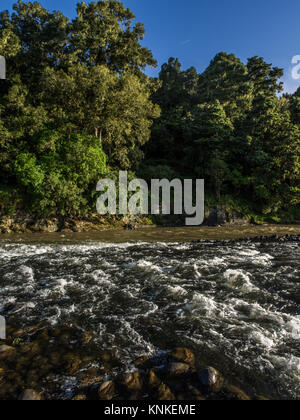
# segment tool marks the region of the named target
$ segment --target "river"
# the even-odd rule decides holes
[[[153,355],[177,347],[186,347],[192,350],[203,363],[217,368],[234,384],[241,387],[251,395],[262,395],[272,399],[300,399],[300,242],[263,242],[237,239],[244,236],[251,237],[265,234],[300,233],[300,226],[287,227],[251,227],[213,229],[209,228],[147,229],[132,232],[110,231],[94,234],[25,235],[2,237],[0,241],[0,313],[5,315],[9,330],[14,331],[34,326],[38,331],[68,328],[72,333],[68,338],[69,342],[57,350],[52,336],[47,336],[49,352],[41,355],[45,358],[56,352],[82,351],[79,336],[89,333],[93,339],[84,342],[85,364],[67,372],[56,371],[55,375],[48,370],[34,378],[30,378],[30,366],[19,366],[19,376],[26,387],[38,386],[48,397],[72,395],[72,390],[83,377],[91,372],[104,378],[111,378],[120,371],[131,371],[133,360],[147,354]],[[237,240],[229,243],[213,242],[217,238]],[[30,335],[24,339],[24,346],[30,339]],[[2,399],[7,395],[2,390]]]

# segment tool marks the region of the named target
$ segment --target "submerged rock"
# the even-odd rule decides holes
[[[162,401],[173,401],[177,399],[175,397],[171,390],[166,384],[162,383],[159,387],[157,391],[156,399]]]
[[[100,399],[103,400],[110,400],[114,397],[116,392],[115,389],[115,385],[114,381],[110,380],[105,382],[99,387],[98,394]]]
[[[239,388],[232,385],[227,385],[229,386],[225,387],[224,391],[226,395],[227,399],[231,400],[250,401],[251,399],[246,393]]]
[[[35,391],[31,389],[27,389],[19,396],[19,400],[22,401],[40,401],[43,399],[41,395]]]
[[[149,372],[148,386],[150,389],[159,387],[161,384],[161,380],[157,375],[155,370],[153,369],[152,368]]]
[[[166,371],[166,375],[169,377],[173,378],[178,376],[182,376],[187,374],[191,372],[191,367],[188,365],[184,363],[176,362],[178,363],[171,363],[167,366]]]
[[[224,379],[223,377],[215,368],[211,367],[206,367],[208,368],[201,369],[198,373],[198,377],[200,381],[201,385],[207,389],[207,391],[215,392],[219,392],[222,388],[224,384]]]
[[[177,348],[173,350],[169,355],[170,358],[178,362],[186,363],[187,364],[193,366],[195,365],[195,356],[189,349],[185,348]]]
[[[79,355],[75,354],[65,354],[63,358],[63,365],[65,370],[68,374],[72,375],[76,374],[79,370],[82,364],[82,360],[80,359]]]
[[[9,353],[11,354],[17,350],[13,347],[5,345],[1,345],[0,348],[0,355],[2,355],[6,353],[6,354]]]
[[[143,387],[143,383],[144,383],[142,374],[139,372],[135,372],[133,373],[128,373],[123,376],[120,382],[120,384],[128,390],[131,391],[141,391]]]

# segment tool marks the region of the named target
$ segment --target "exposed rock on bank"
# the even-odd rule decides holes
[[[209,226],[220,226],[228,224],[241,225],[249,224],[251,221],[250,219],[235,211],[230,212],[226,209],[221,206],[211,207],[206,211],[204,225]]]
[[[34,232],[46,233],[63,232],[84,232],[101,230],[106,226],[113,226],[113,223],[97,215],[80,219],[75,219],[60,217],[55,217],[44,219],[31,216],[24,213],[21,213],[14,216],[0,216],[0,233],[4,234]]]
[[[87,215],[84,217],[78,218],[62,217],[55,217],[43,218],[31,216],[24,213],[19,213],[13,216],[3,215],[0,214],[0,233],[4,234],[19,233],[34,233],[77,232],[94,232],[101,231],[112,228],[122,228],[126,230],[134,230],[141,226],[149,223],[149,221],[142,217],[124,217],[108,216],[104,217],[97,214]]]

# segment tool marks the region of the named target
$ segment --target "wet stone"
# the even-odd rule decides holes
[[[142,390],[143,386],[143,378],[141,373],[139,372],[133,372],[135,373],[131,373],[125,374],[120,382],[120,384],[128,389],[128,390],[133,391],[138,391]]]
[[[157,392],[157,400],[164,401],[172,401],[176,400],[176,399],[170,388],[165,384],[161,384],[158,389]]]
[[[9,346],[5,345],[1,345],[0,348],[0,354],[4,354],[11,353],[16,351],[14,347]]]
[[[166,371],[166,375],[169,377],[175,377],[185,375],[191,372],[191,367],[188,365],[184,363],[180,363],[178,362],[176,363],[172,363],[168,365]]]
[[[212,367],[206,367],[208,368],[201,369],[198,373],[198,377],[202,386],[206,388],[209,391],[216,392],[220,391],[223,386],[224,382],[224,378],[223,377],[217,370]]]
[[[19,400],[22,401],[40,401],[42,400],[42,396],[38,393],[35,391],[31,389],[27,389],[19,396]]]
[[[148,384],[149,388],[156,388],[160,386],[161,382],[160,378],[157,375],[154,369],[152,369],[149,371],[149,375]]]
[[[87,400],[87,396],[82,394],[83,395],[77,395],[71,399],[74,401],[85,401]]]
[[[110,400],[114,397],[116,392],[115,389],[115,385],[114,381],[110,380],[111,381],[107,381],[100,385],[98,393],[100,399],[103,400]]]
[[[224,390],[225,394],[226,392],[227,399],[232,400],[246,401],[250,401],[251,399],[246,393],[239,388],[232,385],[228,385]]]
[[[145,355],[138,358],[134,361],[134,364],[136,368],[146,369],[151,368],[152,364],[152,360],[150,356]]]
[[[195,356],[189,349],[185,348],[176,348],[169,354],[169,358],[173,359],[174,361],[186,363],[186,364],[194,366],[195,364]]]
[[[255,399],[257,401],[269,401],[269,399],[267,397],[263,396],[256,396]]]

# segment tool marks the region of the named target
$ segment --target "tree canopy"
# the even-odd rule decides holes
[[[150,50],[141,46],[140,42],[144,35],[144,26],[139,23],[134,24],[135,15],[120,2],[104,0],[87,4],[83,2],[77,5],[77,17],[72,21],[59,12],[50,12],[37,3],[19,1],[14,6],[11,16],[6,10],[0,14],[0,53],[7,58],[7,79],[0,84],[0,183],[3,188],[13,186],[26,197],[27,205],[38,212],[76,214],[87,210],[92,204],[92,193],[99,178],[111,167],[130,169],[138,166],[143,157],[142,146],[149,140],[151,123],[159,114],[159,108],[149,100],[156,84],[143,74],[146,65],[155,66],[155,61]]]
[[[283,74],[282,70],[267,63],[260,57],[252,57],[245,64],[233,55],[222,52],[217,55],[203,73],[198,74],[194,68],[183,71],[178,59],[171,58],[168,63],[163,65],[159,78],[162,86],[152,95],[153,101],[161,106],[161,115],[154,123],[150,142],[146,145],[147,157],[149,163],[172,173],[176,171],[181,177],[191,176],[195,178],[203,177],[206,181],[206,191],[213,194],[219,201],[222,195],[247,201],[256,212],[267,214],[299,205],[300,201],[300,115],[299,89],[294,95],[279,96],[283,89],[280,79]],[[146,160],[145,171],[148,165]]]
[[[245,200],[258,212],[268,214],[300,204],[300,92],[282,96],[282,70],[267,63],[260,57],[251,57],[246,64],[232,54],[220,52],[201,74],[193,67],[183,71],[179,59],[171,58],[162,66],[158,79],[146,76],[146,66],[157,66],[151,51],[142,45],[145,32],[143,24],[136,23],[134,13],[117,0],[104,0],[78,4],[76,17],[71,21],[60,12],[47,10],[40,3],[19,1],[13,6],[13,14],[6,11],[0,12],[0,52],[7,60],[7,79],[0,82],[0,206],[4,212],[13,206],[41,214],[77,215],[95,208],[95,187],[98,180],[110,171],[129,170],[147,179],[181,177],[206,178],[206,193],[215,195],[217,202],[225,196]]]

